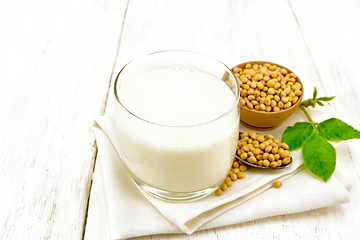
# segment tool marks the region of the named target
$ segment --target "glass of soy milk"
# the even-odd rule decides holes
[[[158,52],[134,59],[122,68],[115,81],[114,92],[117,101],[115,105],[116,131],[119,141],[119,153],[122,160],[135,183],[148,194],[164,200],[173,201],[193,201],[204,197],[214,192],[218,186],[222,183],[231,167],[236,150],[239,131],[239,113],[238,104],[240,92],[240,88],[235,76],[227,66],[218,60],[195,52],[174,50]]]

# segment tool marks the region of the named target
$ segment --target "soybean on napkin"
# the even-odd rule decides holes
[[[116,151],[117,141],[114,118],[109,115],[96,118],[98,125],[94,126],[98,148],[98,153],[101,165],[102,177],[108,210],[112,238],[125,238],[152,234],[184,232],[190,234],[197,230],[218,227],[270,216],[299,212],[349,201],[348,191],[334,176],[326,183],[315,177],[304,168],[300,150],[292,152],[294,161],[291,167],[284,170],[268,171],[251,169],[246,172],[246,178],[234,182],[233,186],[218,197],[213,194],[201,200],[189,203],[171,203],[162,201],[148,195],[137,188],[128,175]],[[288,125],[292,125],[297,121],[306,120],[299,110],[279,128],[269,132],[277,138],[281,138],[281,134]],[[270,208],[260,202],[270,199],[285,202],[281,206]],[[279,189],[270,188],[275,180],[283,180],[283,187]],[[318,111],[317,116],[323,118],[328,111]],[[242,131],[247,130],[241,126]],[[315,114],[311,115],[316,120]]]

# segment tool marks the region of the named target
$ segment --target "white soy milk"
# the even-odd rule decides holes
[[[200,190],[211,187],[223,180],[230,168],[236,149],[239,127],[239,117],[237,107],[233,107],[236,97],[224,82],[204,72],[180,66],[173,66],[168,68],[159,68],[139,74],[126,82],[122,82],[118,91],[119,100],[126,109],[122,108],[118,117],[118,134],[120,142],[120,155],[128,169],[139,179],[149,185],[163,190],[175,192],[188,192]]]

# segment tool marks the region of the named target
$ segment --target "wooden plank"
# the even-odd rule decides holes
[[[123,17],[127,1],[59,1],[53,2],[39,0],[35,1],[2,1],[0,7],[0,31],[2,35],[0,47],[0,79],[1,83],[0,96],[0,190],[1,194],[0,203],[0,239],[81,239],[83,235],[90,185],[92,177],[96,152],[95,140],[91,129],[93,117],[102,113],[104,109],[118,44]]]

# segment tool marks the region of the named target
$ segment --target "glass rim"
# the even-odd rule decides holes
[[[117,75],[117,76],[114,83],[114,95],[118,103],[124,108],[126,112],[138,119],[142,121],[146,122],[150,124],[155,125],[162,127],[173,128],[187,128],[196,127],[209,124],[218,120],[226,116],[232,112],[234,108],[238,106],[238,104],[240,97],[240,86],[235,75],[229,67],[224,63],[216,58],[200,53],[188,50],[164,50],[162,51],[158,51],[147,54],[142,55],[135,58],[130,61],[124,65]],[[190,125],[180,126],[166,125],[153,122],[140,117],[133,113],[129,110],[122,104],[120,100],[117,92],[117,88],[116,88],[120,75],[127,66],[133,62],[139,59],[144,58],[148,56],[153,55],[160,53],[166,53],[169,52],[181,52],[194,54],[203,56],[204,57],[210,58],[218,62],[224,66],[232,76],[235,82],[236,89],[238,90],[236,94],[234,92],[235,96],[235,99],[233,103],[228,109],[226,112],[215,118],[211,120],[201,123]]]

